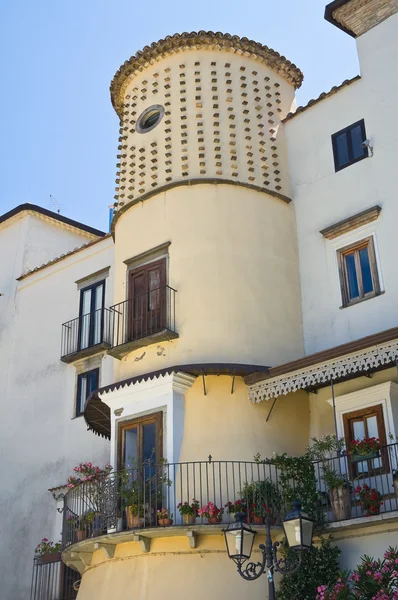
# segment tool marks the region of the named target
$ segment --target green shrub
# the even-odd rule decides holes
[[[322,538],[319,547],[314,546],[309,550],[303,553],[303,558],[302,563],[298,571],[293,575],[283,575],[277,594],[277,600],[314,600],[317,595],[318,586],[322,583],[328,585],[332,584],[337,580],[339,572],[339,567],[338,558],[341,552],[339,548],[331,545],[330,541]]]

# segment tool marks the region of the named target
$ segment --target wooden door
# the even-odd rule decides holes
[[[166,311],[166,277],[165,260],[161,260],[136,269],[130,272],[129,293],[129,340],[138,339],[152,334],[163,329],[166,325],[166,321],[165,317]]]

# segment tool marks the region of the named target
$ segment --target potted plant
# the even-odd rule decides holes
[[[249,512],[250,518],[250,522],[256,525],[263,525],[266,515],[270,516],[272,511],[264,504],[260,505],[256,504],[252,504]]]
[[[223,508],[218,508],[213,502],[209,502],[201,508],[198,509],[198,514],[202,517],[207,518],[209,524],[213,524],[220,523],[221,521],[224,510]]]
[[[245,504],[245,509],[240,512],[248,512],[246,506],[250,506],[255,505],[260,508],[265,504],[269,510],[269,514],[273,522],[276,522],[280,514],[282,503],[282,499],[280,491],[275,483],[268,478],[262,480],[256,481],[250,484],[246,483],[245,484],[239,494],[241,495],[242,501]]]
[[[40,543],[36,546],[35,550],[35,554],[40,558],[40,562],[44,563],[49,562],[53,562],[61,560],[61,542],[54,543],[46,538],[43,538]]]
[[[354,493],[358,496],[362,510],[365,512],[365,516],[371,516],[380,514],[380,507],[384,504],[382,500],[382,496],[378,490],[374,488],[371,488],[366,484],[359,485],[355,488]]]
[[[381,448],[380,439],[373,437],[371,438],[366,438],[361,440],[357,439],[352,441],[349,446],[347,451],[351,458],[351,462],[360,462],[377,458],[380,456],[380,446]]]
[[[122,502],[122,507],[125,512],[127,529],[141,528],[144,524],[145,508],[144,503],[144,499],[150,497],[149,493],[147,493],[148,484],[140,472],[131,471],[127,469],[120,473],[120,495]],[[135,479],[131,478],[135,475]]]
[[[328,492],[333,514],[336,521],[350,519],[352,510],[352,487],[346,477],[338,473],[327,464],[323,464],[323,479],[328,489]]]
[[[186,500],[183,504],[180,502],[177,507],[183,520],[183,524],[188,525],[194,524],[196,518],[198,514],[199,507],[199,503],[197,500],[193,499],[190,505]]]
[[[157,511],[157,513],[158,525],[161,526],[165,527],[170,526],[173,524],[173,514],[169,512],[170,511],[166,508],[161,508],[161,509]]]

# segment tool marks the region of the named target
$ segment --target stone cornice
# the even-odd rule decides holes
[[[136,74],[156,62],[172,54],[193,50],[206,50],[230,52],[237,54],[243,54],[264,63],[283,77],[297,89],[301,86],[303,79],[303,74],[296,66],[283,56],[264,45],[246,38],[228,34],[200,31],[172,35],[153,43],[139,51],[121,66],[111,82],[110,89],[112,103],[120,118],[124,101],[125,91],[131,78]]]
[[[372,207],[327,227],[319,232],[327,239],[333,239],[357,228],[374,221],[377,219],[381,211],[381,208],[378,204]]]
[[[398,338],[391,341],[344,356],[313,365],[309,367],[267,379],[249,386],[249,397],[252,402],[259,402],[273,398],[303,389],[313,389],[329,383],[331,379],[335,382],[364,372],[373,371],[394,364],[398,357]]]

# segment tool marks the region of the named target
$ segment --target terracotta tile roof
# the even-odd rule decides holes
[[[316,99],[311,99],[306,105],[298,107],[295,112],[291,112],[281,121],[285,122],[290,120],[299,114],[305,111],[310,108],[314,105],[323,100],[333,95],[342,89],[352,84],[361,79],[360,74],[350,79],[344,81],[338,86],[332,87],[330,91],[321,93]]]
[[[249,53],[264,62],[272,69],[277,72],[297,88],[301,86],[303,79],[303,75],[299,68],[273,49],[247,38],[220,32],[200,31],[172,35],[153,43],[139,51],[122,65],[116,73],[110,85],[111,100],[116,112],[121,115],[125,91],[131,76],[152,64],[161,57],[191,49],[206,48],[210,50],[222,50]]]
[[[35,268],[28,271],[17,278],[18,282],[33,274],[41,270],[59,262],[70,256],[90,247],[111,237],[111,234],[109,233],[98,239],[89,242],[85,244],[55,258]]]

